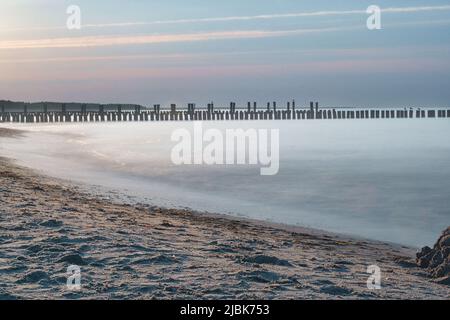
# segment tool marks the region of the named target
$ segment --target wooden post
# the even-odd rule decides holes
[[[295,104],[295,100],[292,100],[292,118],[295,119],[296,119],[296,115]]]
[[[191,114],[195,111],[195,105],[194,103],[190,103],[189,105],[188,103],[188,113]]]
[[[207,106],[207,113],[210,114],[214,111],[214,105],[213,103],[209,103]],[[210,120],[210,116],[208,116],[208,120]]]

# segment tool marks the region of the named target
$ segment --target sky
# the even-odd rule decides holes
[[[386,1],[382,0],[311,1],[301,0],[148,0],[69,0],[1,0],[0,5],[0,98],[21,101],[51,101],[113,103],[137,103],[145,105],[177,103],[183,105],[192,102],[201,105],[213,101],[218,105],[232,101],[242,104],[252,100],[264,105],[269,101],[285,102],[294,99],[302,106],[311,101],[319,101],[321,105],[338,107],[450,106],[450,2],[439,0]],[[369,30],[365,24],[369,16],[365,11],[371,4],[381,7],[381,30]],[[70,5],[77,5],[81,11],[81,30],[67,29],[66,24],[69,15],[66,11]]]

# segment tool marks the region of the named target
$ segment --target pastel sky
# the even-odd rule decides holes
[[[65,101],[109,103],[139,103],[144,105],[194,102],[202,104],[212,101],[218,103],[255,101],[259,102],[297,100],[300,105],[315,99],[328,106],[450,106],[450,2],[440,0],[377,1],[353,0],[314,1],[300,0],[129,0],[125,1],[113,0],[0,0],[0,99],[27,101]],[[382,10],[382,30],[367,30],[368,5],[378,5]],[[78,5],[81,10],[82,30],[66,29],[68,5]]]

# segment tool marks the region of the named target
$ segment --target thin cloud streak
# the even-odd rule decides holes
[[[347,10],[343,11],[327,11],[305,12],[298,13],[276,14],[249,16],[236,16],[212,18],[188,19],[170,20],[147,22],[128,22],[122,23],[100,24],[88,24],[82,27],[94,28],[113,27],[121,27],[164,24],[186,24],[193,23],[216,22],[226,22],[239,21],[260,20],[277,19],[288,18],[308,17],[329,16],[345,15],[360,14],[366,14],[366,10]],[[432,6],[410,7],[396,7],[381,9],[381,13],[409,13],[429,11],[445,11],[450,10],[450,5],[446,5],[444,6]]]
[[[48,39],[24,40],[0,41],[0,49],[31,49],[54,48],[68,48],[91,47],[126,45],[155,44],[162,43],[206,41],[217,40],[240,39],[278,37],[299,35],[315,33],[339,31],[353,29],[346,26],[346,28],[331,28],[305,29],[274,31],[236,31],[216,32],[185,34],[149,35],[129,36],[95,36],[71,38],[58,38]]]
[[[198,56],[193,54],[153,54],[131,55],[124,55],[96,56],[84,56],[62,57],[37,58],[7,59],[0,59],[0,64],[6,64],[15,63],[15,64],[43,62],[63,62],[61,63],[71,62],[101,61],[118,60],[134,60],[141,59],[139,60],[152,59],[183,59]],[[206,54],[202,54],[201,57],[206,57]]]
[[[293,54],[300,55],[304,57],[313,57],[317,58],[323,56],[328,57],[332,55],[335,57],[343,57],[347,58],[350,56],[359,57],[363,56],[368,57],[393,56],[403,55],[407,52],[413,51],[417,54],[428,54],[445,53],[450,54],[450,46],[437,46],[425,48],[420,46],[412,46],[389,48],[379,48],[375,47],[367,48],[322,49],[273,50],[261,50],[218,52],[200,53],[180,53],[158,54],[141,54],[119,55],[80,56],[33,58],[22,58],[0,59],[0,64],[23,64],[44,63],[48,62],[53,63],[81,62],[100,61],[129,60],[171,60],[184,61],[190,59],[190,61],[195,60],[204,61],[209,58],[217,59],[218,57],[240,56],[268,55],[272,56],[276,54]]]
[[[357,60],[322,61],[286,64],[268,64],[213,66],[181,67],[124,68],[120,67],[106,69],[100,72],[91,68],[84,68],[75,70],[68,75],[66,70],[56,68],[48,70],[44,73],[35,70],[31,72],[39,72],[39,77],[33,78],[31,81],[48,81],[101,80],[121,79],[123,81],[141,79],[182,79],[191,80],[195,78],[220,78],[225,77],[236,78],[242,76],[254,77],[259,76],[285,76],[289,74],[328,74],[332,73],[349,74],[394,74],[403,73],[408,74],[420,72],[427,73],[448,72],[450,64],[447,60],[425,59],[421,58],[413,59],[396,58],[376,60],[371,59]],[[25,68],[8,75],[8,81],[30,81],[30,75],[30,70]]]
[[[293,36],[322,33],[363,29],[365,27],[359,26],[350,26],[346,27],[284,30],[275,31],[253,30],[228,31],[185,34],[161,34],[147,35],[125,36],[94,36],[63,38],[37,39],[31,40],[14,40],[0,41],[0,49],[33,49],[56,48],[74,48],[131,45],[153,44],[183,42],[193,42],[219,40],[248,39]],[[419,25],[433,25],[437,24],[442,25],[449,24],[450,20],[439,20],[435,21],[404,22],[385,25],[382,28],[391,27],[405,27]]]
[[[180,24],[211,23],[216,22],[226,22],[245,21],[260,20],[281,19],[290,18],[313,17],[334,16],[345,15],[366,14],[366,10],[335,10],[331,11],[301,12],[296,13],[276,14],[272,14],[249,16],[210,17],[204,18],[167,20],[153,21],[109,23],[99,24],[83,24],[82,28],[132,27],[139,26],[161,25]],[[450,11],[450,5],[444,5],[442,6],[428,6],[406,7],[393,7],[381,9],[381,13],[412,13],[438,11]],[[43,30],[55,30],[66,29],[65,25],[60,27],[41,27],[5,29],[8,31]]]

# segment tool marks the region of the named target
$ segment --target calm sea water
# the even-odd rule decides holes
[[[315,228],[414,246],[431,245],[442,230],[450,224],[450,121],[443,119],[388,119],[380,120],[253,121],[203,123],[204,128],[280,129],[280,170],[276,176],[261,176],[259,166],[242,166],[173,165],[170,159],[171,149],[176,144],[169,139],[174,129],[182,127],[192,131],[193,123],[114,123],[92,124],[20,125],[15,127],[31,131],[22,139],[0,139],[0,154],[18,159],[20,164],[40,170],[51,176],[114,189],[132,196],[138,201],[172,207],[185,207]]]

